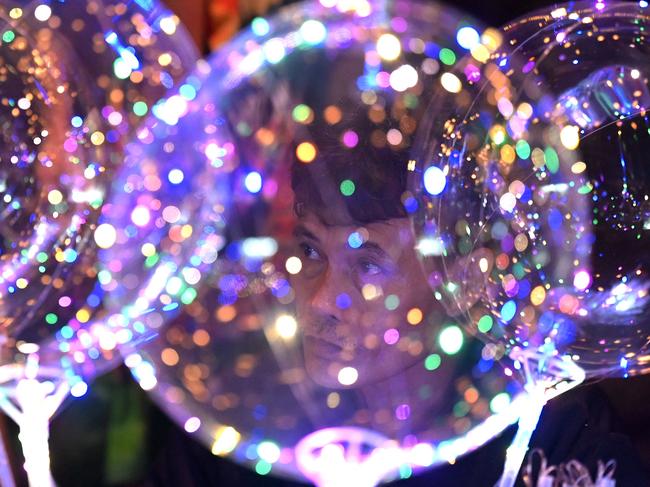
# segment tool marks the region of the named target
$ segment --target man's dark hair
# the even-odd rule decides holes
[[[371,121],[368,115],[369,107],[357,103],[352,114],[343,102],[339,106],[343,114],[341,121],[334,125],[316,118],[320,112],[315,110],[315,119],[309,127],[305,139],[310,141],[317,148],[317,156],[312,162],[306,163],[296,160],[292,163],[291,182],[295,197],[295,208],[298,215],[310,208],[320,216],[328,214],[328,210],[345,208],[348,216],[355,223],[364,224],[376,221],[407,216],[402,200],[406,188],[408,156],[407,151],[393,148],[385,140],[386,133],[391,127],[389,122],[378,124]],[[347,130],[354,131],[358,138],[357,145],[349,149],[342,141],[343,135]],[[345,193],[340,185],[346,181],[352,182],[354,189],[350,195],[350,183]],[[373,138],[373,133],[378,137],[383,137],[383,144],[379,145]],[[348,106],[355,102],[348,101]]]

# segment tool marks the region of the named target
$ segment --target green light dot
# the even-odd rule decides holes
[[[453,410],[453,414],[457,417],[462,417],[466,416],[469,412],[470,411],[470,407],[468,403],[464,401],[459,401],[454,405]]]
[[[39,263],[43,263],[47,261],[48,259],[48,254],[44,252],[39,252],[36,257],[36,258]]]
[[[518,156],[520,158],[524,160],[529,158],[531,153],[531,149],[529,144],[524,140],[519,140],[516,144],[515,149]]]
[[[402,479],[407,479],[411,477],[413,472],[412,468],[407,464],[400,466],[399,471],[401,480]]]
[[[2,36],[2,40],[7,43],[8,43],[12,42],[15,38],[15,34],[13,31],[9,30],[5,32],[4,32]]]
[[[493,319],[488,315],[483,315],[479,320],[477,326],[478,324],[478,330],[483,333],[486,333],[490,331],[493,325]]]
[[[386,297],[385,302],[385,308],[390,311],[395,310],[399,306],[400,302],[399,298],[395,295],[391,294]]]
[[[308,106],[303,104],[300,104],[293,108],[292,116],[295,121],[301,123],[306,122],[310,118],[311,114],[311,110]]]
[[[544,154],[546,166],[551,173],[554,174],[558,172],[559,168],[559,159],[556,151],[553,148],[549,147],[545,150]]]
[[[260,475],[264,475],[268,474],[271,470],[272,466],[271,464],[263,460],[259,460],[261,461],[258,461],[255,467],[255,471]]]
[[[136,115],[141,117],[147,114],[148,110],[148,107],[146,103],[142,101],[139,101],[133,104],[133,113]]]
[[[450,49],[446,48],[444,48],[440,50],[439,54],[439,58],[442,63],[448,65],[453,65],[456,61],[456,56],[454,52]]]
[[[193,288],[188,288],[182,293],[181,297],[181,301],[186,305],[191,304],[194,300],[196,298],[197,294],[196,290]]]
[[[58,320],[58,316],[56,314],[52,313],[48,313],[45,317],[46,322],[51,325],[52,325],[56,324]]]
[[[347,180],[342,181],[340,185],[340,189],[341,193],[345,196],[351,196],[355,191],[355,184],[350,180],[345,179]]]
[[[437,354],[429,354],[431,355],[427,356],[424,362],[424,365],[427,370],[432,371],[436,370],[440,365],[441,363],[441,357]]]

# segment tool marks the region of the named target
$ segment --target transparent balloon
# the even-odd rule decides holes
[[[464,318],[465,325],[487,341],[498,344],[526,370],[531,389],[540,378],[547,385],[567,380],[573,384],[590,377],[638,374],[646,371],[648,334],[648,256],[647,252],[648,174],[643,162],[649,140],[646,112],[648,100],[647,72],[650,60],[645,44],[648,2],[586,2],[555,5],[510,22],[502,29],[491,57],[474,51],[455,74],[460,82],[444,86],[450,93],[431,103],[428,129],[423,131],[418,161],[422,168],[412,176],[412,186],[424,203],[416,216],[425,253],[432,257],[433,282],[442,303]]]
[[[645,374],[648,340],[650,336],[649,261],[650,174],[644,161],[650,142],[646,110],[650,104],[648,81],[650,66],[650,52],[645,45],[648,11],[646,2],[605,4],[584,2],[571,5],[560,5],[546,12],[543,22],[531,16],[506,26],[506,36],[516,41],[518,52],[531,60],[531,65],[543,78],[554,98],[549,115],[567,126],[560,134],[561,144],[578,147],[579,160],[566,167],[580,179],[568,191],[576,192],[588,204],[591,229],[586,246],[574,264],[573,274],[565,291],[557,295],[553,301],[554,321],[574,322],[575,332],[568,351],[589,376]]]
[[[467,336],[435,298],[419,260],[410,215],[419,203],[406,189],[408,172],[414,170],[410,152],[423,111],[446,73],[461,55],[480,44],[481,28],[472,19],[433,3],[398,1],[294,5],[270,19],[255,18],[250,29],[200,67],[186,82],[189,87],[172,96],[156,110],[131,151],[103,221],[116,232],[102,259],[110,274],[110,299],[118,310],[109,321],[115,329],[135,330],[135,338],[122,348],[135,377],[187,431],[196,435],[214,452],[253,466],[259,474],[275,473],[312,480],[322,485],[366,485],[452,460],[481,445],[516,420],[520,405],[521,384],[497,362],[504,349]]]
[[[96,257],[98,247],[97,222],[113,176],[122,161],[124,147],[142,118],[194,63],[198,56],[188,35],[179,25],[178,18],[154,2],[130,5],[108,1],[71,2],[3,2],[0,6],[1,85],[0,122],[3,128],[0,167],[0,329],[0,382],[2,386],[2,407],[22,426],[29,422],[24,404],[44,404],[40,411],[47,419],[70,389],[75,397],[85,394],[87,381],[104,368],[120,363],[114,346],[94,324],[102,309],[103,291],[99,285]],[[72,338],[96,344],[76,353],[65,341]],[[38,399],[48,395],[48,406]],[[49,481],[29,477],[32,483]],[[47,477],[47,469],[39,469]],[[29,451],[44,451],[39,447]]]

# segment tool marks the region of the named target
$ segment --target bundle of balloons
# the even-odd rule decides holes
[[[545,402],[587,379],[647,373],[650,336],[650,171],[642,161],[650,146],[650,53],[646,44],[647,2],[581,2],[552,6],[496,29],[445,5],[423,0],[312,0],[280,9],[273,17],[254,19],[249,28],[205,60],[201,61],[179,19],[154,0],[49,2],[1,2],[0,119],[5,144],[0,147],[0,406],[20,425],[30,485],[49,485],[48,420],[68,394],[84,395],[89,379],[124,361],[139,383],[173,418],[213,452],[250,466],[260,475],[274,474],[327,486],[372,486],[453,461],[485,444],[518,420],[520,426],[507,455],[500,486],[513,486]],[[0,461],[0,484],[14,485],[6,462]]]

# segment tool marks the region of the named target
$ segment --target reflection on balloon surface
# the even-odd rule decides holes
[[[133,148],[104,221],[116,228],[115,243],[103,252],[103,261],[113,267],[111,299],[117,308],[133,303],[126,313],[113,315],[115,325],[141,327],[140,350],[127,352],[126,361],[139,381],[190,433],[194,433],[217,454],[229,455],[264,474],[273,472],[336,484],[344,471],[343,458],[365,475],[364,482],[376,483],[386,475],[407,477],[416,469],[451,460],[483,444],[516,419],[520,386],[514,370],[502,368],[503,345],[484,344],[462,332],[454,316],[435,297],[418,249],[429,244],[416,241],[410,217],[421,203],[407,188],[408,173],[415,169],[409,153],[431,94],[443,88],[454,64],[467,50],[490,54],[494,30],[485,31],[469,18],[431,3],[397,1],[296,5],[267,20],[262,19],[188,78],[193,96],[177,93],[159,105]],[[439,174],[431,174],[431,187],[440,188]],[[179,304],[187,306],[174,318]]]

